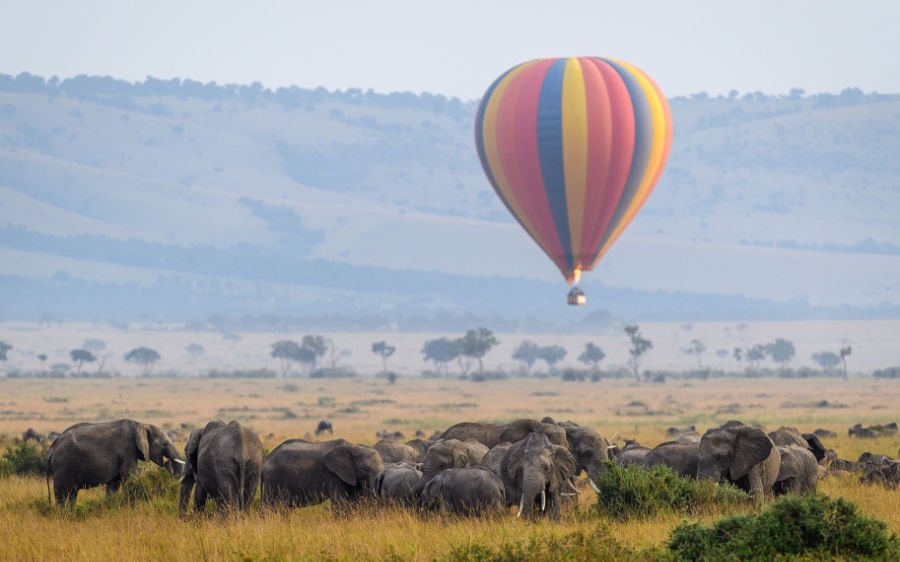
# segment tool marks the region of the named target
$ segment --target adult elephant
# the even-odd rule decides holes
[[[377,497],[386,503],[392,503],[407,506],[413,506],[418,502],[419,492],[423,486],[423,473],[417,464],[403,462],[397,463],[385,464],[384,471],[376,478],[375,489]]]
[[[731,421],[720,427],[709,429],[701,438],[698,478],[731,482],[749,493],[757,500],[771,498],[780,467],[780,453],[770,438],[761,429],[747,425],[737,421]]]
[[[487,447],[477,441],[471,440],[446,439],[438,441],[430,447],[422,460],[424,478],[424,482],[428,482],[442,471],[453,468],[463,468],[475,466],[479,464],[488,451]]]
[[[370,447],[350,444],[342,440],[322,443],[311,443],[295,439],[281,444],[272,451],[262,467],[262,500],[267,505],[307,506],[320,503],[327,499],[341,506],[368,494],[374,496],[376,481],[385,468],[379,453]]]
[[[79,489],[105,485],[108,493],[113,493],[136,467],[139,460],[152,462],[164,468],[168,460],[177,464],[184,464],[173,444],[159,427],[127,419],[101,423],[79,423],[65,430],[52,444],[47,454],[46,465],[49,498],[49,482],[52,478],[57,505],[75,503]]]
[[[561,498],[563,493],[572,488],[571,482],[576,470],[576,460],[567,447],[556,445],[550,442],[547,435],[539,433],[530,433],[523,439],[513,444],[507,451],[501,464],[501,478],[504,483],[508,505],[519,505],[517,516],[531,517],[536,506],[540,506],[540,511],[549,515],[551,519],[558,520],[560,516]]]
[[[380,455],[384,463],[393,463],[408,462],[415,463],[421,461],[421,455],[418,450],[407,444],[390,439],[383,439],[376,443],[373,447]]]
[[[618,452],[615,457],[615,462],[621,466],[643,466],[646,457],[651,449],[641,445],[635,441],[632,441],[627,443],[625,447]]]
[[[648,451],[643,461],[643,466],[650,467],[659,465],[666,466],[679,475],[693,479],[697,477],[700,453],[700,443],[670,441],[661,444]]]
[[[429,481],[422,493],[422,506],[430,510],[439,509],[443,512],[471,516],[498,515],[506,508],[506,494],[504,484],[496,474],[484,467],[471,467],[469,468],[448,469]]]
[[[506,424],[497,424],[474,422],[463,422],[450,427],[440,435],[442,439],[476,440],[489,448],[503,442],[515,442],[525,438],[528,434],[533,432],[547,435],[550,442],[556,445],[568,447],[565,429],[554,423],[545,423],[532,419],[519,419]]]
[[[432,442],[424,440],[420,438],[416,438],[406,442],[406,444],[414,449],[418,452],[420,460],[423,457],[432,443]]]
[[[179,512],[184,512],[195,484],[194,506],[196,511],[202,511],[208,498],[215,499],[220,512],[228,508],[246,509],[256,496],[264,458],[263,446],[257,434],[234,420],[228,424],[218,420],[208,423],[204,429],[192,431],[185,448],[186,462],[183,473],[179,498]]]
[[[593,489],[599,493],[596,483],[597,477],[606,470],[606,464],[610,457],[611,445],[599,432],[592,428],[580,425],[570,420],[559,424],[565,431],[569,450],[573,455],[576,461],[576,478],[584,470]]]
[[[814,456],[818,463],[825,458],[827,450],[818,436],[814,433],[800,433],[796,428],[782,426],[782,427],[768,434],[770,438],[776,446],[784,446],[795,445],[809,450]]]
[[[818,478],[818,464],[812,452],[808,448],[793,444],[785,446],[777,446],[780,456],[780,466],[777,478],[772,490],[776,496],[791,493],[804,493],[815,492]]]
[[[501,467],[502,461],[508,450],[512,447],[513,443],[503,442],[491,448],[485,455],[480,462],[480,466],[484,467],[499,475],[501,474]]]

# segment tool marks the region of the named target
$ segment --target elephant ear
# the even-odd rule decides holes
[[[551,490],[560,490],[564,483],[575,476],[576,466],[576,459],[566,447],[558,446],[551,446],[551,450],[553,466],[551,477]]]
[[[748,426],[744,426],[737,429],[736,434],[734,457],[730,469],[730,478],[734,481],[746,476],[753,467],[768,458],[774,446],[770,438],[760,429]]]
[[[807,443],[809,448],[815,457],[817,462],[822,460],[825,456],[827,450],[817,435],[813,433],[805,433],[801,435]]]
[[[139,453],[141,460],[148,461],[150,460],[150,450],[149,437],[150,429],[147,424],[137,423],[135,429],[135,445]]]
[[[423,508],[428,509],[434,509],[437,505],[437,500],[441,492],[443,482],[443,478],[439,475],[436,477],[431,479],[424,487],[421,494],[421,500]]]
[[[187,461],[195,472],[197,467],[199,445],[205,430],[193,430],[190,435],[184,450]]]
[[[324,462],[327,469],[338,476],[342,481],[351,486],[356,486],[358,482],[355,464],[352,452],[349,445],[342,445],[334,448],[325,455]]]

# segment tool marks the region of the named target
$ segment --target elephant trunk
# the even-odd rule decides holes
[[[522,499],[520,505],[520,516],[523,512],[526,516],[530,516],[536,502],[540,498],[542,511],[546,507],[545,484],[544,480],[537,470],[526,470],[523,477],[522,494]]]

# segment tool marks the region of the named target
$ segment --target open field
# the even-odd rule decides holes
[[[482,383],[445,379],[401,379],[395,386],[374,379],[330,380],[291,379],[235,380],[186,379],[28,380],[0,379],[0,432],[5,443],[30,426],[42,432],[63,429],[76,422],[130,417],[172,429],[182,423],[201,424],[212,418],[237,419],[259,431],[268,449],[289,437],[304,437],[323,418],[333,421],[336,437],[373,444],[376,429],[400,430],[410,439],[418,428],[427,434],[461,420],[502,420],[525,416],[570,419],[599,428],[606,435],[636,438],[648,446],[663,441],[666,426],[696,424],[699,429],[734,418],[761,423],[771,430],[784,423],[808,431],[822,426],[838,432],[838,438],[824,440],[844,458],[854,459],[865,450],[896,456],[900,436],[870,440],[849,439],[845,430],[854,423],[888,422],[900,419],[900,381],[852,377],[850,381],[773,379],[693,381],[638,386],[624,380],[565,384],[557,379],[512,379]],[[41,479],[11,478],[0,481],[0,559],[134,560],[151,559],[342,559],[390,558],[428,560],[446,554],[452,547],[468,544],[497,545],[534,536],[563,536],[578,530],[589,533],[605,528],[625,546],[642,549],[660,546],[682,517],[669,515],[623,524],[592,512],[593,493],[582,493],[578,509],[568,509],[560,524],[522,522],[510,517],[492,521],[422,518],[404,511],[364,509],[347,519],[335,518],[325,505],[282,513],[253,512],[222,521],[215,517],[179,521],[171,504],[140,503],[132,509],[103,509],[101,489],[81,492],[78,503],[101,507],[65,515],[46,511],[46,487]],[[824,479],[819,490],[855,501],[865,514],[886,521],[892,532],[900,532],[900,492],[859,485],[855,477]],[[711,512],[698,517],[709,521],[721,513]],[[813,407],[825,399],[832,407]]]
[[[30,371],[42,368],[36,355],[47,354],[46,368],[57,363],[72,364],[68,353],[90,339],[100,339],[106,344],[106,349],[97,353],[98,358],[106,357],[105,370],[131,375],[139,373],[140,368],[124,361],[123,355],[132,348],[146,346],[156,349],[163,357],[154,367],[154,373],[198,375],[211,370],[278,368],[278,362],[269,355],[272,343],[284,339],[300,340],[305,332],[272,331],[234,332],[190,330],[182,324],[133,324],[124,329],[105,323],[57,323],[40,325],[35,322],[1,322],[0,340],[14,346],[5,365],[0,364],[0,369]],[[853,348],[853,355],[848,358],[848,369],[853,373],[900,365],[900,355],[896,343],[900,334],[900,320],[868,320],[862,321],[709,322],[681,323],[670,322],[640,323],[642,333],[655,344],[644,360],[644,368],[651,370],[681,370],[697,368],[696,358],[683,352],[695,338],[705,344],[707,352],[701,357],[704,367],[740,371],[746,365],[736,363],[730,353],[735,347],[746,348],[782,337],[795,343],[796,353],[788,367],[815,366],[810,355],[823,351],[835,352],[848,342]],[[421,352],[424,341],[441,337],[459,337],[462,333],[416,333],[396,332],[387,327],[381,332],[319,332],[335,344],[340,365],[350,366],[363,375],[381,371],[381,359],[370,351],[373,342],[384,340],[398,348],[387,367],[401,374],[414,376],[435,366],[424,361]],[[523,365],[511,359],[512,350],[524,340],[531,340],[543,345],[561,345],[569,352],[557,367],[584,366],[576,360],[587,342],[597,343],[607,354],[601,368],[623,367],[628,360],[627,340],[621,326],[610,325],[606,331],[580,334],[497,333],[499,343],[484,359],[485,369],[520,370]],[[192,356],[184,349],[191,343],[202,345],[204,353]],[[728,350],[728,356],[720,358],[714,354],[719,349]],[[95,371],[100,363],[85,365],[85,371]],[[776,366],[770,360],[762,366]],[[458,371],[454,363],[449,371]]]

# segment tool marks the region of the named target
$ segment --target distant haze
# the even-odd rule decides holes
[[[716,94],[732,90],[784,93],[796,87],[814,91],[838,91],[851,85],[867,91],[900,91],[900,36],[894,27],[900,19],[900,2],[793,1],[762,0],[753,2],[692,1],[612,2],[475,1],[425,2],[410,0],[387,2],[345,1],[224,3],[216,0],[137,2],[102,0],[63,2],[37,0],[5,4],[0,25],[0,72],[16,74],[23,71],[64,78],[79,74],[108,75],[128,79],[187,77],[204,81],[248,83],[258,80],[268,87],[294,85],[343,89],[354,87],[384,91],[436,92],[476,100],[492,80],[505,69],[526,59],[565,55],[604,55],[628,59],[655,77],[669,96],[705,91]]]

